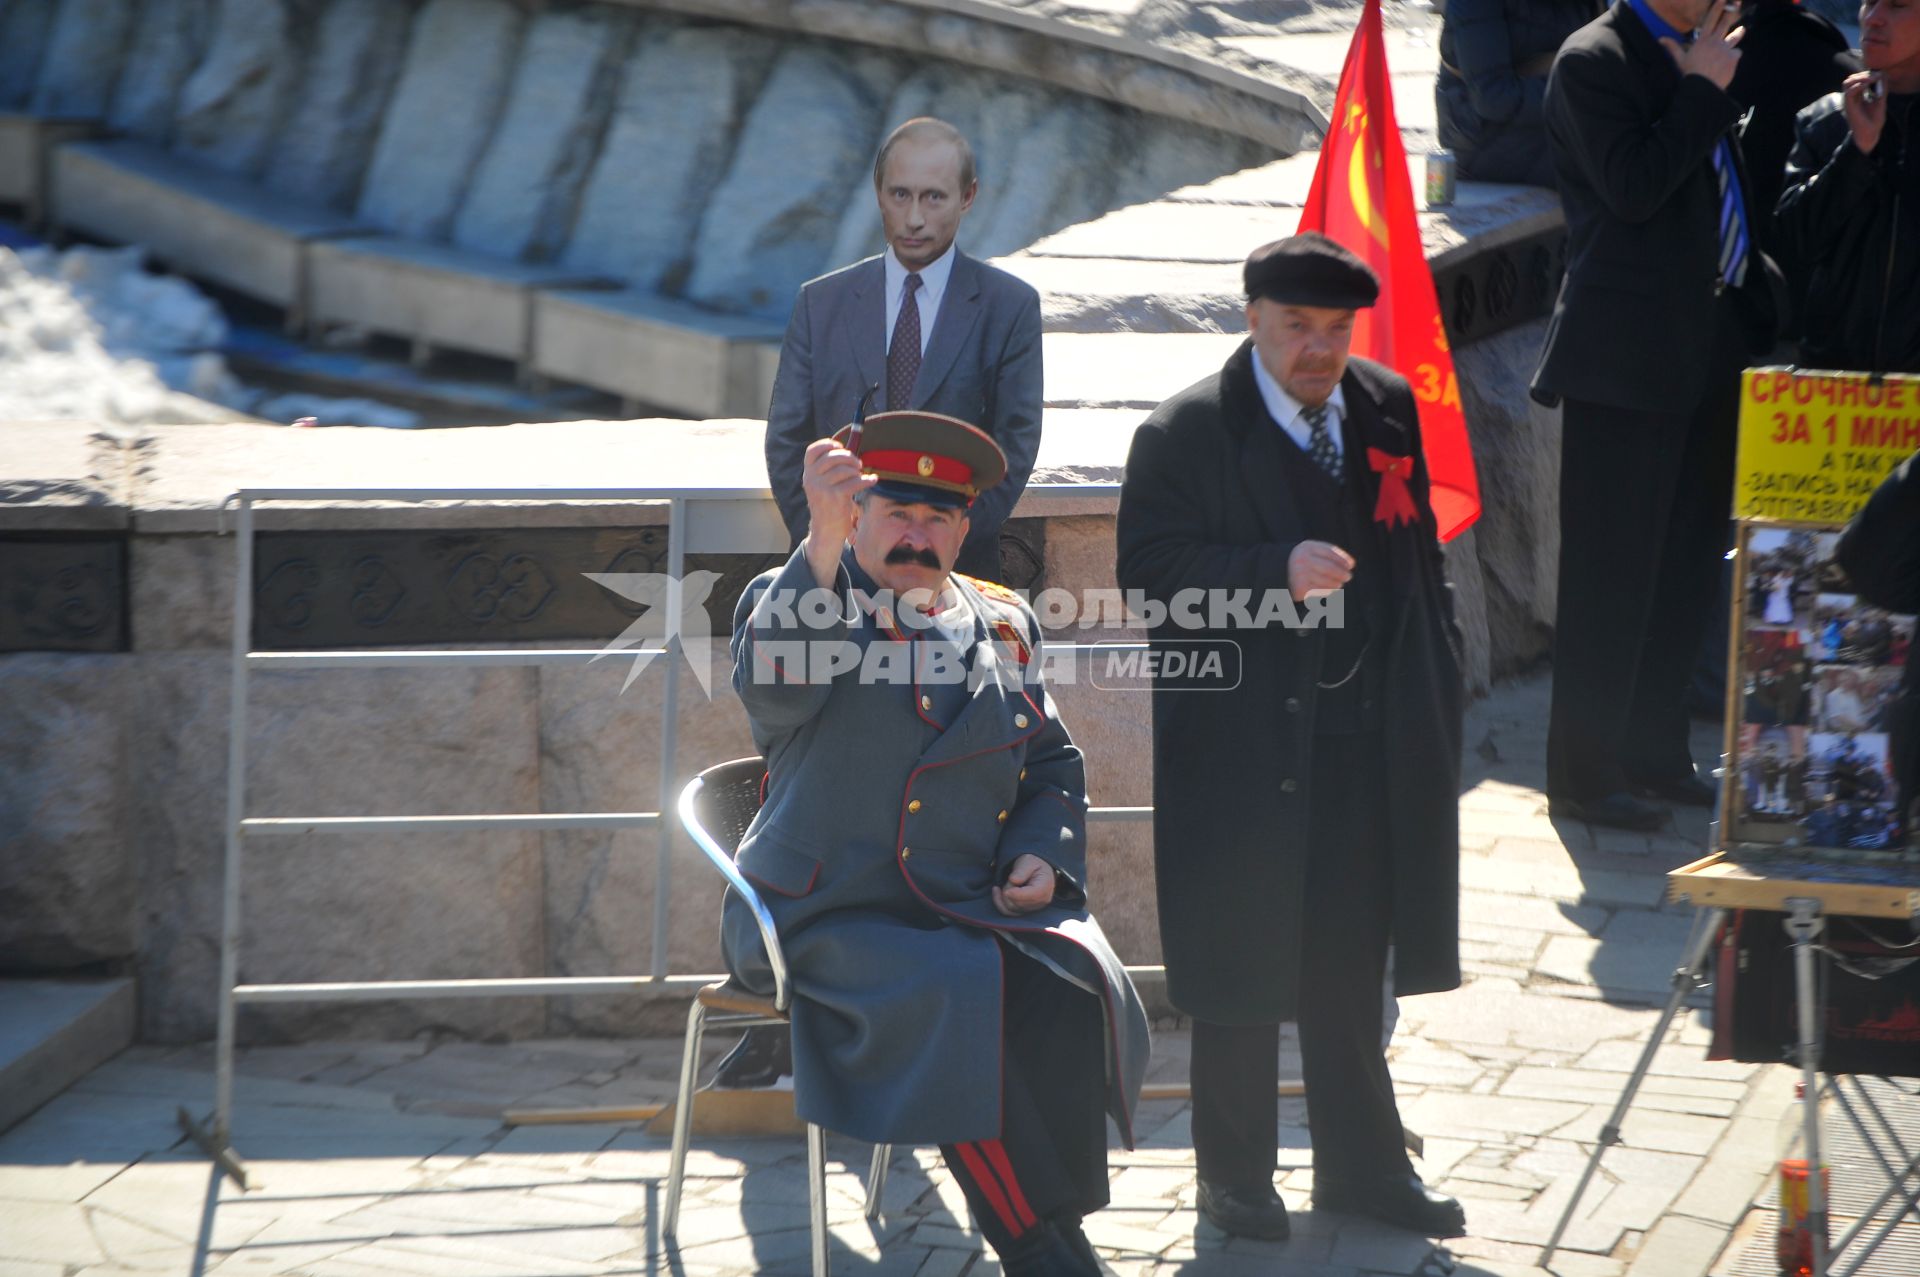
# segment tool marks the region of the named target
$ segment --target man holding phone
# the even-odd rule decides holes
[[[1920,0],[1869,0],[1861,8],[1861,55],[1867,69],[1850,77],[1843,88],[1802,111],[1796,122],[1796,140],[1777,214],[1777,231],[1786,267],[1807,298],[1801,329],[1800,360],[1806,366],[1876,372],[1920,372],[1920,309],[1913,300],[1920,283],[1920,127]]]
[[[1728,91],[1740,58],[1739,8],[1725,0],[1622,0],[1563,44],[1548,81],[1545,112],[1568,229],[1568,267],[1532,388],[1536,400],[1564,406],[1561,481],[1561,555],[1548,757],[1548,793],[1553,816],[1645,831],[1664,824],[1668,813],[1653,800],[1710,806],[1715,792],[1698,776],[1688,748],[1685,687],[1715,599],[1729,513],[1740,369],[1772,344],[1784,293],[1778,271],[1757,246],[1757,210],[1732,132],[1742,110]]]

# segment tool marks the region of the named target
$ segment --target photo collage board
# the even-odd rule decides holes
[[[1832,853],[1872,861],[1920,857],[1920,833],[1899,811],[1890,748],[1890,732],[1914,629],[1914,617],[1884,612],[1859,600],[1834,556],[1838,532],[1743,522],[1735,593],[1737,653],[1735,739],[1729,742],[1736,782],[1731,798],[1730,841]]]

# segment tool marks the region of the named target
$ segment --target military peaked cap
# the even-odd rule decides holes
[[[890,411],[867,416],[861,426],[856,449],[864,471],[879,477],[871,491],[895,501],[964,508],[981,492],[1002,481],[1008,468],[1004,452],[988,434],[957,418],[924,411]],[[845,446],[854,427],[848,425],[833,437]]]

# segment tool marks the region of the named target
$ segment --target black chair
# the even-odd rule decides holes
[[[738,1028],[787,1024],[791,993],[786,963],[769,909],[733,861],[741,838],[761,807],[765,769],[764,759],[750,756],[704,770],[684,787],[677,806],[683,828],[755,915],[776,985],[771,998],[752,992],[727,979],[699,989],[689,1010],[677,1096],[663,1235],[671,1239],[676,1232],[683,1185],[701,1043],[708,1023]],[[813,1274],[828,1277],[824,1129],[809,1122],[806,1129]],[[877,1220],[892,1146],[875,1145],[868,1177],[866,1217]]]

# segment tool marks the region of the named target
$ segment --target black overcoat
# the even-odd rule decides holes
[[[1310,761],[1324,630],[1242,625],[1229,613],[1218,630],[1155,630],[1156,648],[1194,638],[1237,641],[1242,654],[1241,684],[1232,691],[1154,688],[1153,795],[1159,917],[1170,999],[1180,1010],[1213,1023],[1254,1024],[1294,1018],[1303,910],[1339,908],[1342,902],[1305,900]],[[1253,377],[1249,341],[1215,374],[1160,405],[1135,434],[1126,470],[1117,525],[1119,584],[1166,603],[1183,589],[1286,591],[1289,552],[1308,535],[1288,496],[1282,449],[1292,446],[1266,412]],[[1401,995],[1458,987],[1458,795],[1463,694],[1450,588],[1444,577],[1425,464],[1415,464],[1411,487],[1418,518],[1383,532],[1382,559],[1390,575],[1391,612],[1386,634],[1383,751],[1378,763],[1391,804],[1394,984]],[[1419,461],[1421,448],[1416,405],[1407,381],[1379,365],[1355,358],[1343,378],[1348,443]]]

